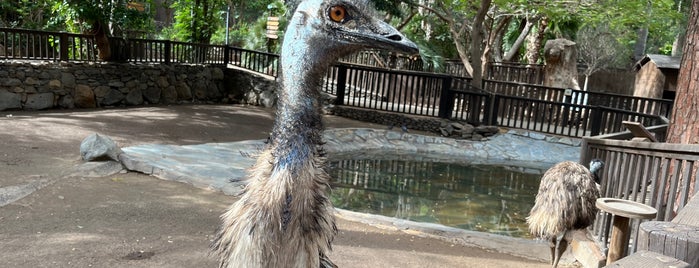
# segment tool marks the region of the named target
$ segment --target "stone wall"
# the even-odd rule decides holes
[[[212,66],[177,64],[137,64],[123,63],[27,62],[9,61],[0,63],[0,110],[14,109],[37,110],[55,108],[85,108],[205,102],[210,103],[244,103],[269,106],[273,105],[276,99],[274,92],[274,81],[258,77],[242,71],[224,69]]]

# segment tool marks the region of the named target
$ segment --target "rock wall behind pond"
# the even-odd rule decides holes
[[[37,110],[55,108],[86,108],[159,104],[168,104],[202,102],[215,103],[240,103],[263,104],[274,103],[273,85],[273,81],[262,82],[257,78],[243,78],[250,75],[244,72],[227,70],[213,66],[174,64],[138,64],[122,63],[28,62],[9,61],[0,63],[0,110],[14,109]],[[225,76],[243,76],[236,79],[225,79]]]

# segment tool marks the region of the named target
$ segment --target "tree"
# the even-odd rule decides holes
[[[691,11],[688,21],[683,50],[683,54],[680,66],[678,81],[676,89],[676,96],[674,104],[672,116],[669,126],[667,136],[667,142],[671,143],[692,144],[699,144],[699,111],[699,0],[693,0],[691,6]],[[690,192],[694,192],[696,177],[692,175],[690,185]],[[697,174],[693,172],[690,174]]]
[[[152,15],[149,13],[130,6],[126,0],[63,0],[54,2],[52,10],[55,15],[51,22],[54,25],[66,25],[66,30],[73,32],[79,32],[93,34],[95,35],[95,40],[99,53],[100,60],[108,60],[112,59],[111,45],[108,38],[110,36],[121,36],[128,30],[142,30],[152,27]],[[145,4],[150,4],[151,0],[145,0]]]
[[[613,64],[618,58],[620,50],[618,42],[615,37],[615,34],[610,31],[607,25],[601,25],[597,27],[587,26],[582,28],[578,32],[576,41],[579,61],[585,64],[585,69],[583,73],[585,76],[583,90],[588,91],[588,81],[590,76],[597,71],[602,70]]]

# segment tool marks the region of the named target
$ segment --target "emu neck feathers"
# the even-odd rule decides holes
[[[282,70],[279,82],[280,87],[277,117],[272,134],[272,142],[275,167],[288,169],[293,173],[305,163],[314,155],[319,153],[323,128],[321,111],[322,107],[320,96],[320,85],[327,69],[335,59],[335,55],[328,55],[324,52],[327,46],[320,40],[323,38],[315,38],[313,32],[313,22],[307,19],[305,12],[297,12],[290,23],[298,24],[298,27],[289,27],[290,32],[286,34],[281,56],[281,66]]]

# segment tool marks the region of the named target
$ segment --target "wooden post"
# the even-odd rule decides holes
[[[348,68],[344,65],[337,65],[338,69],[338,71],[336,83],[336,95],[337,97],[335,101],[335,105],[343,105],[344,103],[345,94],[347,77]]]
[[[225,45],[224,47],[223,64],[225,66],[227,66],[230,61],[230,56],[229,54],[230,50],[229,45]]]
[[[452,79],[449,75],[443,78],[442,87],[440,97],[440,103],[439,110],[438,114],[440,118],[444,118],[447,119],[451,118],[454,106],[454,94],[451,89]],[[475,111],[468,111],[472,113]],[[466,117],[470,119],[470,116]]]
[[[62,32],[58,35],[60,35],[59,40],[59,60],[62,61],[67,61],[68,59],[68,45],[69,47],[68,35],[66,32]]]
[[[171,42],[168,40],[165,41],[164,50],[164,63],[169,64],[171,61]]]
[[[497,125],[498,123],[497,121],[499,105],[500,97],[496,94],[490,94],[488,98],[489,108],[488,106],[486,110],[487,114],[486,118],[485,123],[489,125]]]
[[[590,121],[591,135],[589,136],[595,136],[599,135],[601,131],[602,117],[602,112],[599,106],[596,106],[591,109],[591,117]]]
[[[608,265],[624,256],[626,243],[625,242],[629,236],[629,218],[617,215],[614,215],[613,220],[613,224],[612,235],[610,239],[609,250],[607,258],[607,265]]]

